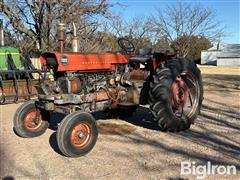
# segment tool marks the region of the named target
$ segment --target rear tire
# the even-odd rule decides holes
[[[194,62],[189,60],[183,59],[171,59],[166,62],[165,67],[158,68],[153,75],[150,83],[149,98],[150,109],[155,120],[162,131],[182,131],[188,129],[194,121],[199,113],[202,104],[203,96],[203,92],[202,79],[200,71]]]
[[[14,115],[13,123],[14,125],[14,130],[16,134],[20,136],[25,138],[36,137],[41,135],[45,132],[49,125],[48,119],[49,117],[49,112],[36,108],[35,103],[36,102],[31,100],[21,105],[17,110]]]
[[[57,133],[57,140],[58,146],[60,150],[65,156],[72,157],[79,157],[84,155],[90,152],[93,148],[97,140],[98,134],[97,126],[96,125],[95,118],[90,114],[86,112],[82,112],[76,111],[66,116],[62,121],[58,128]]]

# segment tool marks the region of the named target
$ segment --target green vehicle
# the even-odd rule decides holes
[[[17,48],[9,47],[4,47],[4,39],[3,24],[0,19],[0,104],[11,103],[15,103],[24,100],[28,100],[36,96],[36,90],[35,86],[40,80],[41,75],[42,77],[42,72],[34,67],[29,57],[22,59],[19,51]],[[38,79],[34,78],[36,73],[39,74]]]
[[[20,59],[20,54],[18,49],[17,48],[7,47],[0,47],[0,69],[1,71],[5,70],[9,70],[9,64],[8,62],[9,58],[12,58],[13,62],[17,69],[21,70],[25,69],[24,68],[22,61]],[[10,56],[12,57],[9,57]]]

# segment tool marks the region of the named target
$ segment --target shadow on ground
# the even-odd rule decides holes
[[[167,133],[167,141],[164,141],[165,135],[163,139],[155,140],[151,140],[151,137],[146,137],[140,133],[135,133],[130,136],[126,136],[127,141],[121,141],[122,143],[136,143],[139,145],[149,146],[160,149],[160,153],[164,152],[169,155],[170,158],[172,153],[172,157],[176,157],[176,155],[192,161],[196,161],[200,164],[205,164],[209,161],[214,165],[234,165],[239,172],[240,168],[240,152],[239,139],[229,136],[229,134],[239,134],[240,126],[239,122],[240,118],[240,114],[234,109],[228,108],[228,110],[224,109],[218,108],[221,104],[217,104],[215,101],[215,107],[209,106],[205,104],[202,109],[202,113],[196,122],[194,127],[186,131],[178,133]],[[135,118],[132,123],[131,119],[135,117],[124,119],[128,122],[138,126],[150,129],[155,129],[152,124],[145,120],[147,111],[144,107],[143,109],[136,112]],[[175,143],[168,143],[172,139],[177,140],[183,144],[188,144],[190,148],[182,148],[178,146],[175,146]],[[162,168],[159,163],[159,167],[154,166],[146,167],[146,165],[142,164],[144,170],[154,171]],[[120,151],[115,152],[117,157],[131,158],[131,154],[129,155]],[[195,148],[197,147],[205,147],[206,151],[201,152],[196,149],[190,149],[193,144]],[[214,155],[208,154],[209,151],[215,151],[218,152]],[[140,118],[136,118],[136,116],[143,117],[144,121]],[[174,168],[178,168],[181,166],[179,164]],[[222,113],[222,116],[219,116],[219,113]],[[221,129],[225,129],[224,133]],[[144,155],[148,156],[151,154],[146,154]],[[151,120],[150,116],[148,120]],[[115,139],[111,140],[115,142]],[[137,122],[137,120],[141,120]],[[172,165],[168,165],[169,167]]]
[[[184,132],[176,133],[167,133],[162,137],[156,125],[153,121],[152,117],[148,108],[144,107],[140,107],[131,117],[122,118],[120,119],[129,123],[127,123],[114,123],[114,121],[108,121],[108,118],[101,112],[93,113],[94,117],[102,122],[99,126],[99,132],[104,135],[104,138],[107,138],[108,144],[117,140],[127,149],[127,143],[133,143],[141,147],[149,146],[155,149],[159,149],[159,153],[169,154],[164,158],[179,157],[200,163],[205,164],[210,160],[212,164],[219,165],[235,165],[238,171],[240,170],[239,161],[240,163],[240,141],[234,134],[238,135],[240,130],[240,115],[238,106],[228,105],[224,102],[220,102],[210,99],[205,99],[201,110],[201,114],[192,128]],[[239,76],[225,76],[205,76],[206,93],[210,89],[217,91],[238,91],[240,83],[239,82]],[[136,163],[146,171],[159,171],[166,163],[169,168],[172,166],[177,166],[174,168],[179,168],[180,160],[177,164],[171,165],[167,158],[164,162],[162,162],[157,165],[147,165],[136,160]],[[114,149],[110,151],[117,157],[122,158],[131,159],[131,152],[127,153],[124,151]],[[55,152],[61,154],[57,146],[56,139],[56,134],[54,131],[49,140],[51,146]],[[137,131],[138,127],[144,128],[149,132],[150,136],[144,136],[144,134]],[[155,133],[159,133],[159,139],[155,139],[151,137]],[[199,151],[197,147],[204,147],[207,151]],[[149,156],[148,152],[142,152],[141,156]],[[125,138],[114,138],[110,135],[121,136]],[[55,125],[51,128],[56,130],[56,125],[58,121],[55,121]],[[176,141],[174,143],[170,143],[172,139]],[[212,81],[206,80],[208,77]],[[215,153],[208,153],[209,152],[217,152]],[[175,144],[177,140],[179,143]],[[110,148],[108,145],[106,148]],[[119,119],[114,120],[118,121]]]
[[[113,118],[117,120],[122,120],[139,127],[142,127],[148,129],[155,130],[159,130],[159,128],[157,127],[155,122],[154,122],[150,111],[149,108],[140,106],[131,116],[127,116],[121,115],[119,117]],[[109,118],[102,112],[95,112],[97,113],[93,113],[93,115],[96,119],[97,120],[108,120]]]
[[[235,91],[239,91],[240,89],[240,83],[239,78],[240,80],[240,75],[205,75],[205,74],[203,75],[204,81],[204,85],[205,91],[230,91],[228,92]]]
[[[240,165],[231,161],[233,159],[240,161],[240,153],[239,140],[228,137],[228,133],[223,133],[220,131],[216,131],[217,129],[222,128],[227,128],[229,132],[234,131],[239,134],[240,127],[238,122],[240,117],[238,112],[232,109],[223,109],[215,108],[222,104],[216,103],[215,101],[216,107],[209,106],[206,104],[203,105],[202,112],[200,117],[196,123],[196,128],[192,128],[184,132],[176,133],[167,133],[172,138],[178,139],[184,143],[197,144],[205,147],[211,150],[217,151],[221,155],[228,158],[229,160],[224,160],[220,158],[216,158],[211,156],[206,156],[206,154],[197,153],[193,150],[194,151],[189,151],[181,148],[172,146],[164,142],[149,139],[143,136],[139,133],[134,133],[130,136],[127,135],[134,131],[134,126],[129,126],[125,124],[121,125],[114,125],[114,121],[109,122],[102,127],[99,127],[101,133],[109,135],[114,135],[127,136],[127,139],[134,143],[142,144],[158,148],[162,151],[166,151],[167,153],[180,155],[204,163],[210,160],[212,164],[235,165],[239,170]],[[152,130],[159,130],[152,121],[152,117],[150,116],[148,108],[140,107],[133,115],[132,117],[128,117],[124,119],[120,119],[137,126]],[[61,154],[57,146],[56,139],[56,131],[51,136],[49,140],[51,146],[55,152]],[[98,120],[108,120],[101,111],[97,113],[94,113],[95,118]],[[122,152],[116,152],[116,153],[120,157]],[[225,116],[218,116],[217,113],[221,113]],[[213,125],[215,130],[209,129]],[[125,141],[127,142],[122,143],[129,143],[129,141]],[[124,157],[127,154],[122,154]],[[158,133],[157,131],[153,133]],[[208,113],[213,112],[215,113]]]
[[[129,117],[119,119],[115,119],[115,121],[122,120],[127,122],[136,126],[142,127],[147,129],[158,130],[158,128],[153,121],[152,117],[148,108],[144,107],[139,107],[133,115]],[[104,123],[98,124],[98,127],[99,133],[107,135],[125,135],[130,134],[135,131],[136,127],[125,124]],[[49,141],[50,145],[55,152],[61,155],[62,155],[58,147],[56,139],[56,133],[58,126],[58,125],[65,116],[61,114],[57,113],[53,113],[52,115],[51,113],[50,124],[50,129],[56,131],[50,136]],[[106,115],[102,112],[96,112],[91,114],[97,119],[95,120],[109,120]]]

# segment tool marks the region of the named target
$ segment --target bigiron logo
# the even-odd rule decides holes
[[[236,175],[236,166],[232,165],[212,165],[210,161],[206,162],[208,163],[204,165],[197,165],[196,162],[184,161],[182,161],[181,164],[181,175],[195,175],[197,179],[203,179],[207,176],[212,175]]]

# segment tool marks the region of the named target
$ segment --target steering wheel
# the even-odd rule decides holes
[[[119,38],[118,40],[118,44],[123,51],[127,53],[133,53],[135,51],[135,47],[131,41],[125,38]]]

